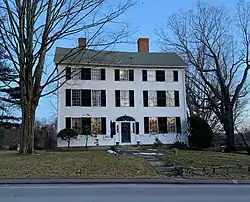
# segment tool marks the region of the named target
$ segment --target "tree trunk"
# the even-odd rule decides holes
[[[70,149],[70,138],[68,141],[68,146],[67,151],[71,150]]]
[[[34,150],[34,138],[35,120],[35,108],[31,105],[33,104],[28,104],[22,108],[22,118],[21,135],[20,148],[19,153],[22,154],[32,154],[32,153]]]
[[[226,114],[224,118],[224,128],[226,135],[226,144],[227,142],[226,150],[224,151],[228,152],[232,152],[236,150],[235,141],[234,127],[233,112],[233,108],[232,106],[228,106],[226,109]]]

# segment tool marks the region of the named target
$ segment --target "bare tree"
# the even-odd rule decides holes
[[[65,83],[60,83],[56,89],[43,93],[46,87],[54,82],[56,82],[65,75],[64,71],[57,74],[58,66],[62,62],[57,62],[55,67],[44,81],[43,76],[45,68],[46,55],[56,42],[60,40],[74,35],[87,33],[90,35],[88,46],[92,47],[101,46],[105,48],[123,39],[127,34],[126,25],[114,21],[136,2],[132,0],[115,1],[115,5],[108,4],[108,1],[100,0],[14,0],[2,0],[0,6],[0,10],[4,17],[0,21],[0,37],[3,42],[0,45],[6,52],[6,56],[19,75],[18,79],[12,79],[20,86],[21,92],[22,126],[22,134],[20,148],[20,153],[32,153],[34,146],[34,130],[35,114],[40,98],[54,92]],[[76,55],[76,57],[83,56],[84,52],[82,48],[75,48],[74,50],[63,57],[61,61]],[[106,27],[106,23],[112,23],[116,30],[114,33]],[[102,36],[108,30],[110,35]]]
[[[191,93],[196,97],[201,108],[211,112],[218,118],[226,134],[227,146],[226,151],[230,152],[236,149],[235,144],[234,128],[237,104],[247,95],[246,87],[246,83],[249,67],[249,49],[250,37],[249,33],[250,21],[250,4],[240,0],[237,6],[237,16],[233,17],[228,15],[229,12],[223,7],[218,7],[202,1],[198,1],[197,6],[193,9],[188,11],[175,14],[171,16],[166,24],[158,33],[162,43],[167,50],[171,49],[176,51],[187,61],[190,66],[188,73],[188,79],[192,80]]]

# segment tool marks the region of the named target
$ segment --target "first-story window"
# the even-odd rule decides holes
[[[77,132],[78,135],[81,135],[82,133],[82,125],[81,118],[72,118],[72,129],[76,132]]]
[[[144,133],[147,134],[154,134],[175,133],[181,133],[181,121],[180,117],[144,117]]]
[[[158,131],[158,121],[157,117],[149,117],[149,132],[152,133],[157,133]]]
[[[101,134],[101,117],[94,117],[91,119],[91,123],[92,129],[91,127],[92,133],[95,137],[96,136],[99,134]]]

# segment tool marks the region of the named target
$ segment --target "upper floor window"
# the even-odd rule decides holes
[[[71,79],[78,80],[106,80],[105,69],[89,68],[75,68],[67,67],[66,70],[66,78],[67,80]]]
[[[134,107],[134,91],[132,90],[115,90],[115,106],[118,107]]]
[[[174,82],[178,82],[178,72],[179,71],[175,70],[173,72],[173,80]]]
[[[134,81],[134,70],[122,69],[115,69],[115,81]]]
[[[97,107],[105,107],[106,105],[106,90],[100,90],[78,89],[66,89],[66,95],[65,93],[66,99],[66,106],[77,106],[92,107],[90,106]]]
[[[144,107],[178,107],[180,106],[179,99],[179,91],[159,91],[151,90],[149,91],[143,91],[143,103]]]
[[[156,81],[160,82],[164,82],[165,80],[165,70],[156,70],[155,74],[156,72]]]

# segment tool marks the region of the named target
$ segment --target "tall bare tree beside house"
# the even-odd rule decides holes
[[[181,12],[173,15],[169,18],[167,23],[157,32],[165,48],[174,50],[179,53],[190,65],[187,75],[190,83],[190,94],[196,97],[196,103],[191,103],[198,106],[202,109],[212,112],[220,122],[226,134],[227,148],[228,152],[236,150],[235,145],[234,127],[237,109],[237,105],[247,94],[246,84],[249,67],[250,23],[250,6],[249,2],[239,1],[237,7],[236,16],[230,16],[228,11],[223,7],[215,6],[203,1],[198,1],[196,7],[186,12]]]
[[[43,78],[45,67],[46,55],[57,41],[79,34],[89,33],[89,42],[87,45],[94,47],[99,45],[105,48],[123,39],[127,34],[126,25],[121,23],[116,23],[116,19],[135,3],[133,0],[126,0],[116,1],[113,6],[109,1],[99,0],[18,0],[12,1],[6,0],[2,0],[0,4],[0,9],[1,13],[4,17],[0,20],[0,37],[3,42],[0,46],[6,51],[9,61],[18,73],[19,77],[14,81],[20,86],[21,94],[22,124],[22,134],[20,146],[20,153],[32,153],[34,146],[34,130],[35,114],[40,98],[54,92],[56,89],[43,93],[45,88],[54,82],[65,76],[65,72],[57,73],[59,62],[47,77]],[[61,59],[62,61],[73,54],[84,54],[83,48],[78,48]],[[115,33],[110,30],[109,35],[103,36],[104,32],[109,30],[105,25],[112,22],[112,26],[116,27]],[[60,83],[58,88],[64,83]]]

